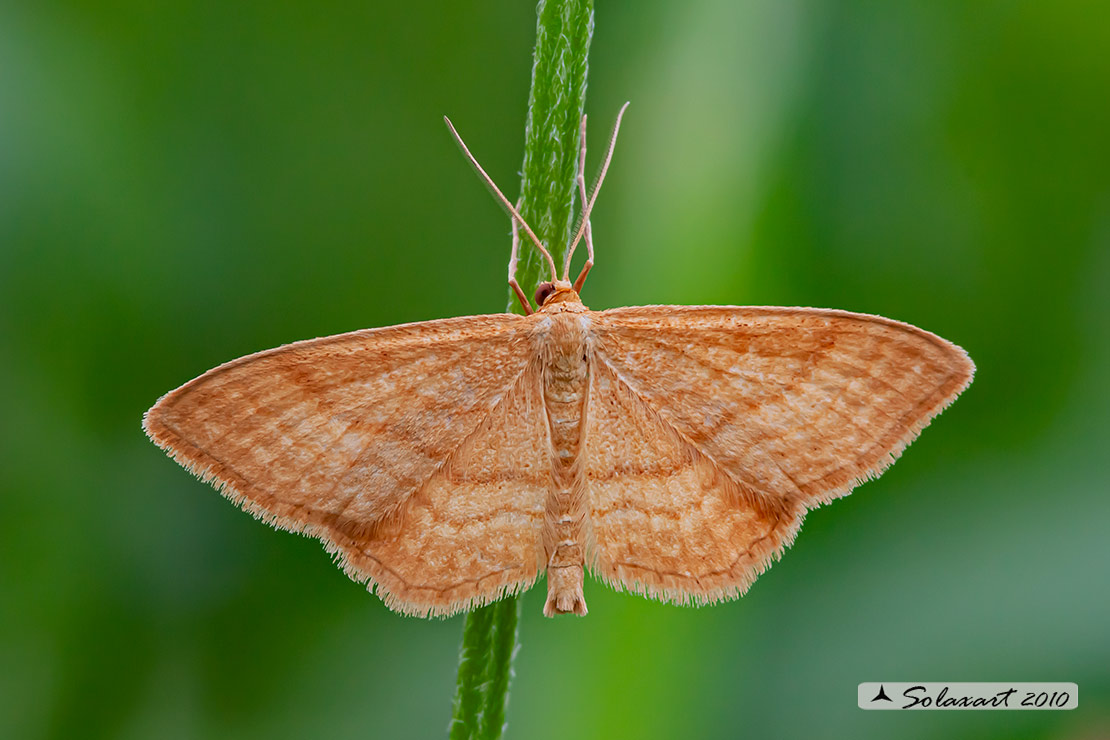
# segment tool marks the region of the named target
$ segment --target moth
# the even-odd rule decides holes
[[[812,308],[659,305],[592,311],[579,298],[594,257],[589,218],[619,130],[620,115],[590,199],[584,184],[585,122],[583,118],[577,185],[584,208],[560,278],[551,255],[446,122],[469,160],[513,217],[513,241],[508,281],[525,311],[410,323],[297,342],[230,361],[164,395],[144,416],[143,428],[157,446],[248,512],[277,527],[319,538],[349,576],[375,591],[390,608],[409,615],[450,615],[528,588],[546,572],[545,615],[587,613],[582,583],[587,569],[611,586],[678,604],[706,604],[739,596],[790,545],[808,510],[849,493],[859,482],[878,476],[934,417],[970,383],[975,368],[963,349],[925,330],[879,316]],[[514,276],[519,252],[518,224],[546,259],[552,279],[538,286],[533,309]],[[568,280],[573,250],[584,237],[588,256],[574,284]]]

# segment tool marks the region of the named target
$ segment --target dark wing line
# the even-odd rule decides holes
[[[297,341],[238,357],[209,370],[161,396],[151,408],[143,415],[143,427],[148,436],[152,436],[148,427],[148,418],[156,409],[160,409],[171,396],[175,396],[192,386],[211,381],[217,377],[241,366],[272,356],[294,353],[323,344],[340,344],[349,340],[361,339],[374,334],[383,333],[399,334],[403,337],[404,331],[428,322],[410,322],[403,324],[358,330],[329,336]],[[450,318],[431,321],[446,327],[452,324],[464,324],[474,319],[493,317],[517,316],[513,314],[492,314]],[[304,390],[299,386],[273,398],[270,402],[279,402]],[[466,340],[460,338],[444,340],[439,346],[452,346]],[[230,429],[211,442],[217,443],[232,431]],[[311,414],[310,412],[298,419],[297,423],[301,422]],[[160,421],[162,427],[172,427],[166,421]],[[391,343],[395,345],[405,344],[394,339]],[[173,428],[180,438],[180,430]]]
[[[332,344],[339,345],[349,340],[359,339],[375,334],[395,333],[404,336],[403,331],[431,323],[446,327],[456,324],[462,325],[477,319],[499,318],[512,317],[516,319],[524,318],[514,314],[495,314],[475,315],[406,323],[384,327],[379,327],[356,330],[312,339],[299,340],[238,357],[209,370],[161,396],[158,400],[144,416],[144,429],[147,416],[162,404],[165,399],[203,380],[208,380],[245,364],[274,355],[296,352],[323,344]],[[465,340],[460,338],[441,341],[440,346],[453,345]],[[392,344],[404,344],[393,339]]]
[[[695,362],[718,371],[723,374],[750,382],[756,381],[755,375],[721,365],[723,364],[690,359]],[[870,373],[865,369],[846,363],[838,363],[856,370],[861,375],[875,381],[900,394],[899,390],[883,379]],[[649,340],[653,345],[677,350],[683,355],[689,357],[689,353],[683,348],[672,342],[668,342],[661,339],[653,338]],[[773,400],[784,403],[786,397],[782,390],[784,383],[771,380],[759,379],[760,382],[779,389],[779,393]],[[847,423],[862,431],[875,442],[868,431],[852,424],[851,419],[838,409],[830,406],[830,410]],[[787,472],[778,466],[777,462],[772,460],[779,469],[800,491],[801,487],[795,482]],[[669,329],[659,333],[671,334],[677,330]],[[819,363],[810,363],[815,367]],[[888,418],[893,418],[888,415],[882,412]],[[719,347],[719,342],[713,344]]]
[[[658,309],[664,309],[675,315],[695,316],[708,315],[722,311],[729,312],[744,311],[756,316],[817,316],[847,319],[876,324],[908,332],[929,342],[943,351],[957,350],[970,365],[970,374],[966,383],[956,391],[957,396],[970,383],[974,376],[975,366],[963,348],[933,333],[912,324],[878,315],[835,309],[803,307],[712,305],[681,306],[660,304],[613,308],[595,312],[604,316],[640,318],[652,318]],[[864,374],[890,387],[887,382],[868,373]]]
[[[823,316],[853,319],[880,324],[894,328],[906,330],[928,340],[944,350],[957,346],[939,336],[912,324],[878,315],[835,309],[804,307],[715,305],[679,305],[651,304],[641,306],[618,307],[596,312],[603,315],[616,317],[649,318],[655,315],[656,309],[665,309],[674,314],[692,316],[711,314],[718,311],[745,311],[755,315],[788,316],[792,315],[807,316]]]
[[[762,513],[771,511],[778,517],[785,513],[782,500],[770,496],[751,483],[737,480],[735,476],[711,455],[696,444],[684,433],[660,413],[658,409],[641,394],[618,369],[609,362],[602,352],[595,352],[598,359],[613,375],[615,380],[628,390],[651,414],[660,424],[673,432],[683,443],[695,459],[700,458],[708,462],[716,472],[731,483],[740,499],[750,504]]]

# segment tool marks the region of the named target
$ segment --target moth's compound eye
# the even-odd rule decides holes
[[[542,282],[537,288],[534,297],[537,307],[542,307],[547,298],[554,292],[555,288],[553,282]]]

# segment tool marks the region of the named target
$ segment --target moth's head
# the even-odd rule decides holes
[[[582,302],[570,281],[560,280],[555,281],[547,281],[539,284],[534,295],[534,300],[537,307],[541,309],[547,306],[563,302]]]

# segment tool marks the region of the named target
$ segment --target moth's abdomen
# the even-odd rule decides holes
[[[582,421],[588,376],[587,364],[581,361],[573,367],[565,369],[551,368],[545,380],[544,389],[545,406],[551,429],[551,441],[554,454],[553,470],[560,484],[569,484],[569,480],[560,478],[572,474],[580,449]]]
[[[545,512],[544,546],[547,557],[548,597],[544,612],[550,616],[559,613],[586,614],[586,607],[582,591],[585,557],[585,489],[580,470],[579,457],[581,453],[586,401],[590,379],[585,327],[579,315],[568,313],[554,316],[544,353],[543,395],[550,432],[552,476]]]

